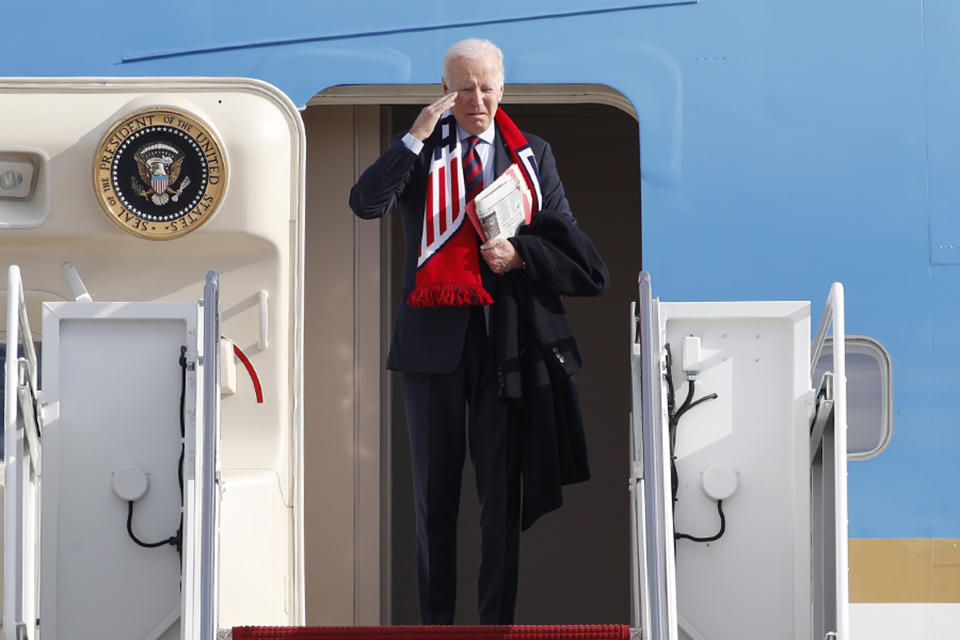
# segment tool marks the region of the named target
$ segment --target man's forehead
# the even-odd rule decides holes
[[[493,56],[487,56],[479,58],[469,58],[459,57],[450,61],[450,69],[451,75],[475,75],[500,74],[497,63]]]

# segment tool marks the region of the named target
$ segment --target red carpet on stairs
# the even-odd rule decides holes
[[[513,626],[374,626],[334,627],[235,627],[231,633],[234,640],[422,640],[630,640],[630,627],[626,625],[517,625]]]

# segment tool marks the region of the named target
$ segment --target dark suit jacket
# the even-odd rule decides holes
[[[419,244],[421,240],[428,169],[433,150],[440,138],[439,128],[426,140],[420,155],[413,154],[397,136],[388,150],[362,174],[350,193],[350,206],[357,216],[368,220],[386,215],[399,205],[403,224],[405,243],[402,301],[396,320],[386,367],[394,370],[425,373],[447,373],[453,370],[459,361],[471,307],[443,307],[415,308],[408,305],[405,300],[414,287]],[[543,209],[550,209],[573,219],[557,170],[555,159],[548,143],[536,136],[524,133],[538,164]],[[511,162],[509,153],[498,130],[494,142],[494,175],[498,175],[508,168]],[[496,301],[499,278],[491,272],[482,257],[479,261],[484,286]]]

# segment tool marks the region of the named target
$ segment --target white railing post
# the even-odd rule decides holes
[[[837,640],[849,640],[848,526],[847,479],[847,424],[844,292],[842,283],[834,283],[831,287],[813,344],[811,363],[811,377],[822,352],[826,338],[832,326],[832,337],[833,407],[834,415],[833,427],[834,441],[833,471],[836,518],[833,543],[835,548],[836,566],[835,586],[837,599],[836,636]]]
[[[631,357],[634,377],[632,471],[631,485],[635,492],[634,528],[641,533],[634,537],[634,544],[640,547],[635,552],[640,592],[633,595],[641,600],[633,604],[634,611],[640,610],[644,638],[651,640],[677,640],[677,610],[671,491],[667,471],[670,457],[669,442],[664,431],[662,400],[663,379],[659,313],[652,297],[652,287],[649,274],[643,271],[639,278],[638,325],[640,349],[637,355],[634,338]]]
[[[27,314],[21,273],[18,266],[12,265],[8,269],[7,308],[7,330],[5,366],[4,445],[4,571],[3,640],[32,639],[35,635],[36,605],[36,536],[38,529],[37,487],[41,465],[39,424],[40,418],[34,407],[38,395],[37,358]],[[20,346],[23,350],[23,357],[17,356]]]
[[[203,385],[202,457],[201,536],[200,571],[201,576],[200,591],[201,606],[200,617],[200,640],[215,640],[218,620],[217,575],[217,547],[216,543],[218,524],[219,463],[217,453],[219,438],[220,367],[219,363],[220,345],[219,280],[217,272],[209,271],[206,276],[203,303],[203,364],[204,368]]]

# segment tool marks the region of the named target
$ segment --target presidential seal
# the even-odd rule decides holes
[[[99,203],[110,219],[126,231],[138,237],[152,239],[174,239],[197,229],[213,216],[223,198],[227,177],[223,146],[210,128],[199,118],[180,109],[157,107],[132,113],[114,124],[102,139],[97,149],[94,166],[94,184]]]

